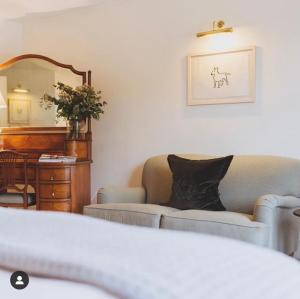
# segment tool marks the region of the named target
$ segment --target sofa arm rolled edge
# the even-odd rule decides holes
[[[101,204],[106,203],[145,203],[146,199],[146,193],[144,188],[142,187],[107,187],[105,188],[100,188],[97,193],[97,203]]]

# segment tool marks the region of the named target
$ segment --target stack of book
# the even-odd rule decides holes
[[[42,154],[39,159],[39,162],[46,163],[72,163],[76,162],[76,157],[74,156],[62,156],[54,155]]]

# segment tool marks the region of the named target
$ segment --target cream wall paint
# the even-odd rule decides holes
[[[26,15],[35,13],[60,11],[62,10],[71,9],[75,7],[79,7],[92,5],[102,0],[63,0],[65,1],[57,0],[12,0],[1,0],[0,7],[0,18],[8,19],[12,19],[25,16]]]
[[[5,21],[0,18],[0,57],[1,61],[2,61],[20,53],[22,51],[23,43],[23,37],[22,35],[23,31],[23,27],[21,23],[14,21]]]
[[[150,156],[165,153],[208,153],[221,155],[232,154],[269,154],[291,156],[300,158],[300,140],[299,136],[300,120],[300,88],[299,79],[300,57],[300,20],[298,16],[300,5],[299,0],[289,0],[282,2],[270,0],[254,0],[250,1],[230,0],[208,1],[192,0],[108,0],[93,8],[84,8],[50,16],[33,17],[24,21],[24,51],[44,54],[66,63],[73,63],[78,69],[92,69],[93,86],[104,91],[103,97],[109,102],[104,116],[100,122],[93,122],[93,153],[94,161],[92,173],[93,177],[92,189],[95,194],[97,187],[112,185],[140,185],[141,164]],[[257,44],[257,102],[253,104],[244,104],[190,107],[186,106],[186,55],[191,52],[249,46]],[[195,37],[196,32],[210,29],[213,19],[226,19],[228,25],[234,26],[234,33],[230,35],[213,36],[201,39]]]

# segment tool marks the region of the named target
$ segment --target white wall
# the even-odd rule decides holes
[[[19,55],[22,50],[23,44],[23,38],[22,34],[23,30],[22,29],[23,27],[21,23],[14,21],[5,21],[0,19],[0,56],[1,62],[5,60],[14,56]]]
[[[300,80],[300,20],[298,16],[300,5],[298,0],[277,1],[269,0],[254,0],[250,1],[230,0],[207,1],[201,0],[107,0],[95,7],[75,10],[66,13],[37,17],[32,17],[24,22],[25,51],[41,53],[84,70],[92,69],[93,86],[104,91],[104,97],[109,102],[105,115],[100,122],[93,122],[94,143],[93,148],[93,193],[98,186],[112,185],[139,185],[141,165],[149,157],[157,154],[191,152],[219,154],[272,154],[300,157]],[[258,88],[256,104],[245,104],[186,107],[186,54],[200,50],[207,51],[217,49],[243,46],[258,45],[257,78]],[[234,26],[234,33],[225,37],[217,36],[199,39],[195,37],[196,32],[210,29],[213,19],[224,19],[230,25]]]

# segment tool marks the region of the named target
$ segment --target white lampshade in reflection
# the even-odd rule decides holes
[[[7,105],[3,96],[1,92],[0,93],[0,109],[7,108]]]

